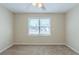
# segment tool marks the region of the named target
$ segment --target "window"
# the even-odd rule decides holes
[[[29,35],[50,35],[50,18],[29,18]]]

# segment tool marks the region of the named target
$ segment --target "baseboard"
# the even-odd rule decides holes
[[[13,46],[13,44],[12,44],[10,45],[9,45],[1,50],[0,49],[0,53],[1,53],[7,49]]]
[[[66,44],[64,44],[75,52],[79,54],[79,51],[70,46]]]
[[[14,45],[66,45],[63,43],[14,43]]]

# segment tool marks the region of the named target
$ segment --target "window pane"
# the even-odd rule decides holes
[[[32,34],[36,35],[39,34],[39,28],[38,19],[30,19],[29,22],[29,34],[31,35]]]
[[[45,35],[50,35],[50,19],[48,18],[44,19],[40,19],[40,34]]]

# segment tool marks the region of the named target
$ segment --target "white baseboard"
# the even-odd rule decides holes
[[[66,45],[63,43],[14,43],[14,45]]]
[[[70,46],[66,44],[64,44],[75,52],[79,54],[79,51]]]
[[[9,48],[13,46],[13,44],[12,44],[10,45],[9,45],[1,50],[0,49],[0,53],[1,53]]]

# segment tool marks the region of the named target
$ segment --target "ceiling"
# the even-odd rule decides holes
[[[7,8],[11,11],[15,13],[65,13],[66,12],[77,5],[77,3],[44,3],[45,9],[39,8],[32,6],[32,4],[30,3],[2,3],[3,6]]]

